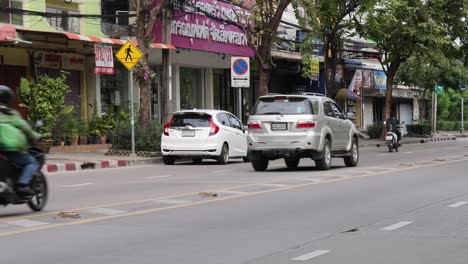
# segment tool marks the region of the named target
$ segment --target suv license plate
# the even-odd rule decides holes
[[[287,123],[272,123],[271,125],[271,129],[274,130],[287,130]]]
[[[195,135],[195,131],[190,131],[190,130],[188,131],[182,131],[182,137],[194,137]]]

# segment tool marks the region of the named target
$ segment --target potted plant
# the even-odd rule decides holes
[[[83,121],[80,121],[78,127],[79,143],[80,145],[84,145],[88,144],[89,131],[89,127],[87,122]]]
[[[47,152],[53,142],[52,130],[56,123],[58,117],[73,112],[73,106],[64,106],[65,100],[65,96],[68,91],[69,87],[66,82],[66,73],[62,72],[61,76],[56,78],[52,78],[46,75],[38,76],[38,83],[31,83],[25,78],[21,78],[17,92],[20,102],[20,106],[24,108],[27,112],[29,121],[33,123],[39,120],[44,120],[44,125],[36,130],[47,140],[37,145]]]
[[[104,118],[95,115],[91,121],[89,125],[89,134],[96,137],[99,144],[105,144],[108,131],[112,128],[112,124],[108,123],[110,122]]]

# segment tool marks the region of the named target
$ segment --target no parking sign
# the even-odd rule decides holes
[[[234,87],[249,87],[250,85],[250,62],[249,57],[232,57],[231,60],[231,86]]]

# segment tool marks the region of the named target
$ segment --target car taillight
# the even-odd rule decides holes
[[[211,127],[210,133],[209,135],[211,136],[216,135],[219,131],[220,128],[213,122],[213,117],[211,117],[210,120],[210,129]]]
[[[169,136],[169,127],[170,127],[172,122],[172,118],[164,125],[163,130],[163,132],[165,136]]]
[[[247,124],[248,129],[261,129],[261,127],[260,123],[250,122],[252,123],[248,123],[248,126]]]
[[[314,128],[316,125],[316,123],[312,121],[302,121],[301,123],[301,121],[297,123],[297,128],[300,129]]]

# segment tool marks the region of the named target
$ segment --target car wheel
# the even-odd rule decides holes
[[[203,159],[201,158],[193,158],[192,161],[196,164],[201,164]]]
[[[227,144],[225,142],[222,147],[220,156],[217,159],[217,163],[221,165],[224,165],[228,163],[229,159],[229,148]]]
[[[258,160],[252,160],[252,165],[255,171],[264,171],[268,168],[269,160],[262,158]]]
[[[348,167],[353,167],[357,166],[359,159],[359,149],[358,144],[356,139],[353,139],[352,144],[351,151],[351,155],[344,158],[345,165]]]
[[[285,163],[287,167],[291,169],[296,168],[298,167],[300,160],[299,158],[285,158]]]
[[[331,146],[329,139],[326,139],[324,148],[322,152],[322,159],[315,160],[316,166],[318,169],[322,170],[326,170],[330,169],[332,161]]]
[[[163,163],[166,165],[173,165],[175,162],[175,158],[170,156],[163,156],[162,159],[163,159]]]

